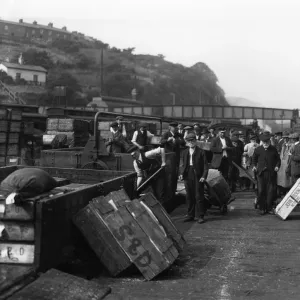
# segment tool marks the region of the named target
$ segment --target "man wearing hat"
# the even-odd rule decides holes
[[[179,123],[178,126],[178,132],[183,138],[184,134],[184,125],[181,123]]]
[[[242,157],[243,152],[242,151],[239,145],[239,140],[238,136],[234,135],[231,138],[231,143],[232,141],[233,148],[231,151],[231,158],[233,162],[240,166],[241,165]],[[236,184],[239,178],[239,170],[232,164],[230,164],[229,169],[229,179],[231,191],[234,192],[236,191]]]
[[[203,128],[201,132],[200,141],[207,142],[208,142],[209,136],[209,130],[208,132],[207,128]]]
[[[231,140],[227,137],[225,135],[226,129],[224,128],[219,128],[218,137],[212,140],[211,145],[211,151],[213,152],[213,156],[211,164],[211,167],[219,170],[227,182],[228,182],[229,178],[228,179],[229,167],[231,163],[231,151],[233,147]]]
[[[198,123],[194,123],[193,125],[194,129],[195,137],[196,135],[196,140],[199,140],[200,142],[201,136],[201,131],[200,124]]]
[[[213,138],[214,140],[215,136],[216,138],[215,129],[210,126],[208,127],[209,133],[208,138],[208,142],[211,142]]]
[[[274,214],[272,208],[274,202],[275,202],[277,194],[277,173],[281,165],[281,161],[278,153],[276,148],[272,146],[270,141],[271,137],[270,132],[265,132],[259,136],[262,143],[262,145],[256,148],[253,155],[253,171],[257,173],[258,195],[258,205],[260,210],[260,214],[263,215],[267,213]]]
[[[299,133],[294,133],[290,135],[290,138],[294,140],[295,142],[293,147],[291,151],[291,156],[290,160],[291,166],[291,170],[292,184],[293,186],[300,177],[300,148],[299,137]]]
[[[124,119],[122,116],[118,116],[116,117],[116,121],[118,124],[118,128],[120,132],[121,132],[124,137],[126,137],[127,136],[126,129],[123,123],[122,123]]]
[[[200,224],[205,223],[204,217],[205,213],[204,184],[208,174],[208,166],[205,154],[203,150],[196,146],[196,138],[194,133],[189,133],[185,139],[188,148],[183,151],[183,166],[181,174],[179,177],[180,180],[184,180],[185,187],[186,191],[186,198],[188,206],[188,211],[187,216],[183,222],[196,221]]]
[[[188,125],[184,127],[184,140],[186,138],[187,134],[194,132],[193,131],[193,127],[189,125]]]
[[[147,149],[145,148],[148,142],[148,139],[154,136],[154,135],[147,130],[147,126],[148,127],[146,123],[140,123],[138,126],[138,130],[135,131],[132,138],[131,142],[141,150],[144,151]]]
[[[277,132],[274,134],[274,138],[275,146],[277,149],[278,153],[281,153],[281,149],[284,142],[283,133],[281,132]]]
[[[175,152],[176,156],[177,168],[179,168],[180,160],[180,145],[184,145],[184,141],[182,137],[178,134],[177,129],[178,123],[176,122],[171,122],[169,125],[169,131],[165,132],[162,137],[161,141],[161,145],[164,146],[165,150],[166,153]]]
[[[110,125],[110,131],[112,135],[112,137],[108,139],[105,144],[107,148],[108,152],[115,153],[121,153],[122,151],[122,149],[124,138],[123,136],[119,130],[118,123],[116,122],[112,122]]]

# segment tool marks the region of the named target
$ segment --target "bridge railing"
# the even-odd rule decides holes
[[[275,120],[291,120],[293,117],[298,117],[298,114],[295,116],[295,111],[291,109],[266,108],[260,107],[250,107],[228,106],[215,106],[203,105],[195,106],[193,105],[181,106],[175,105],[177,106],[132,106],[116,107],[112,108],[112,111],[122,113],[148,115],[171,118],[178,118],[189,119],[187,118],[198,119],[214,118],[221,119],[252,119]]]

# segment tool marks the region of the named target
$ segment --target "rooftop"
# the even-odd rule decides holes
[[[46,69],[40,66],[28,65],[23,65],[15,63],[6,62],[2,62],[0,63],[8,68],[18,69],[23,70],[29,70],[33,71],[42,72],[46,73],[47,71]]]
[[[21,21],[23,22],[18,22],[2,20],[0,18],[0,23],[2,23],[16,25],[24,26],[32,28],[41,29],[45,29],[58,31],[60,32],[67,33],[71,34],[71,32],[66,30],[54,27],[51,27],[54,25],[51,23],[48,24],[52,24],[52,26],[39,24],[28,23]]]

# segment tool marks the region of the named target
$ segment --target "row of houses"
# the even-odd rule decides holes
[[[29,40],[38,39],[48,42],[52,42],[58,39],[69,40],[90,41],[97,41],[93,37],[86,36],[82,33],[75,31],[68,31],[66,26],[61,28],[54,27],[53,22],[46,25],[39,24],[35,21],[32,23],[27,23],[20,19],[19,22],[9,21],[0,19],[0,37],[3,37],[31,41]]]

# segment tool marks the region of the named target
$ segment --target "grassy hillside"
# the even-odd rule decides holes
[[[49,81],[44,91],[46,95],[51,93],[51,88],[56,85],[67,85],[73,91],[67,95],[72,100],[77,92],[82,92],[89,98],[98,95],[101,87],[101,47],[105,47],[103,55],[103,71],[104,85],[101,90],[103,95],[129,98],[134,87],[137,91],[137,100],[147,104],[171,104],[175,93],[176,104],[218,104],[227,105],[223,90],[218,84],[217,75],[204,63],[200,62],[189,68],[166,61],[162,55],[155,56],[134,54],[134,48],[125,49],[121,50],[104,44],[99,41],[87,43],[83,43],[79,41],[69,42],[63,41],[57,41],[51,44],[37,42],[29,44],[6,40],[2,40],[0,46],[0,60],[10,59],[13,63],[22,52],[26,64],[32,64],[41,65],[48,69],[48,77]],[[18,92],[28,93],[24,87]],[[41,89],[36,94],[38,99],[40,97]],[[76,87],[71,86],[71,81]],[[32,95],[36,91],[30,91]],[[19,87],[13,88],[18,91]]]

